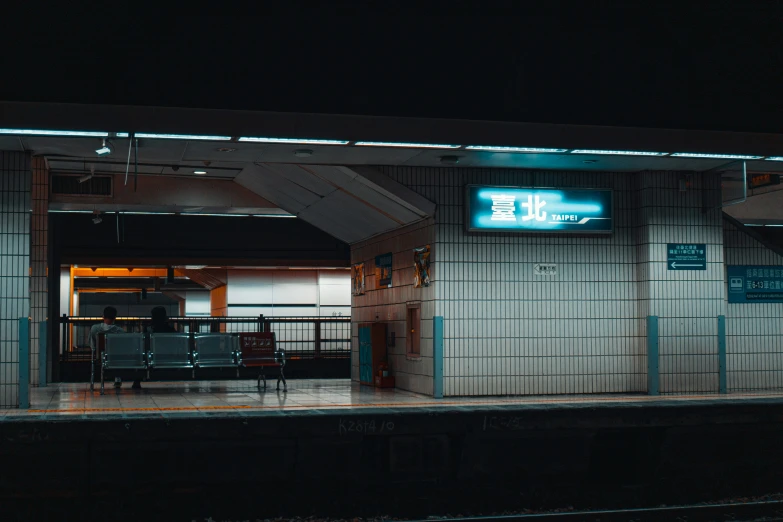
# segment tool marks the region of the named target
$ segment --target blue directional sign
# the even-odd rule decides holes
[[[706,244],[667,244],[667,270],[706,270]]]
[[[610,234],[613,229],[613,220],[612,191],[607,189],[571,189],[565,190],[469,185],[466,194],[466,227],[469,232],[528,232],[570,234]]]
[[[728,282],[728,303],[783,303],[783,266],[727,266]]]

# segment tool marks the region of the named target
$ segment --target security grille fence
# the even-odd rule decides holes
[[[229,333],[252,332],[275,332],[278,345],[285,350],[287,359],[349,359],[351,351],[351,317],[260,317],[169,317],[169,323],[182,333],[201,333],[222,332]],[[91,356],[89,333],[92,326],[103,321],[102,317],[72,317],[64,316],[60,319],[61,327],[61,360],[68,361],[89,360]],[[144,333],[151,324],[151,319],[147,317],[118,317],[115,324],[128,332]]]

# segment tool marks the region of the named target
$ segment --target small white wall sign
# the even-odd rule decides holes
[[[542,263],[534,265],[534,274],[540,276],[557,276],[557,264],[553,264],[549,263],[547,264]]]

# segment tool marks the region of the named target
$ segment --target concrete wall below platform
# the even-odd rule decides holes
[[[778,491],[783,487],[783,450],[778,442],[783,434],[779,401],[744,401],[716,403],[650,403],[597,408],[592,404],[528,407],[494,407],[470,411],[420,408],[403,412],[386,408],[256,415],[249,412],[120,416],[94,415],[51,420],[6,416],[0,423],[0,458],[7,472],[0,475],[0,512],[37,517],[67,511],[73,519],[105,519],[112,509],[126,516],[176,513],[177,517],[267,518],[301,516],[365,516],[381,514],[424,518],[429,515],[560,507],[591,508],[647,506],[695,502]]]

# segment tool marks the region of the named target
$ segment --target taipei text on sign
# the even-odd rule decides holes
[[[612,190],[571,189],[565,190],[468,185],[466,195],[467,227],[468,231],[501,232],[576,233],[607,234],[612,233]]]

